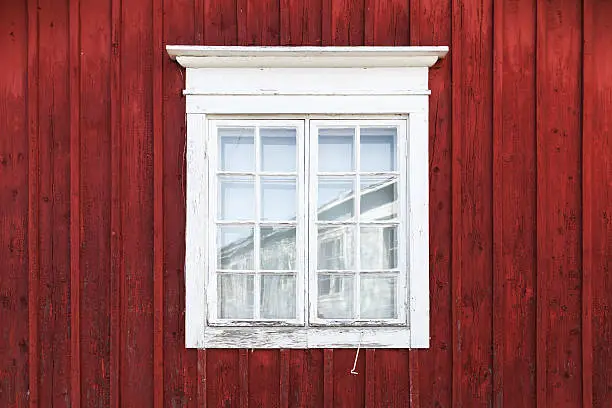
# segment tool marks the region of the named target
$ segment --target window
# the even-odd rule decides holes
[[[169,47],[170,55],[187,68],[187,130],[186,341],[188,347],[274,348],[279,347],[428,347],[429,337],[428,261],[427,68],[446,52],[444,48],[321,48]]]

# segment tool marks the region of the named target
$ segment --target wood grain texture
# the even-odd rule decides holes
[[[494,279],[493,283],[494,299],[493,340],[494,370],[494,402],[500,406],[534,407],[536,402],[535,377],[536,283],[536,182],[535,87],[535,2],[496,1],[494,5],[495,14],[494,53],[494,101],[493,192],[494,198],[493,217]]]
[[[584,1],[583,10],[584,41],[583,46],[582,147],[583,183],[582,188],[583,210],[583,315],[583,407],[609,407],[612,403],[612,359],[612,324],[610,311],[612,307],[612,276],[612,142],[610,136],[612,129],[612,49],[604,44],[612,28],[612,23],[608,16],[612,15],[612,4],[607,1]]]
[[[581,356],[581,285],[582,281],[581,238],[582,231],[581,212],[581,129],[580,124],[581,94],[581,5],[573,1],[552,1],[537,4],[537,51],[536,55],[537,79],[536,117],[537,129],[537,240],[538,305],[537,326],[540,331],[537,349],[537,362],[538,406],[546,407],[565,406],[578,406],[582,403]]]
[[[485,1],[478,3],[458,1],[453,1],[452,18],[452,84],[452,129],[453,163],[452,172],[453,206],[452,242],[453,306],[453,405],[470,407],[487,406],[492,396],[492,302],[493,298],[492,277],[492,104],[492,2]]]
[[[321,8],[323,0],[280,0],[280,45],[294,46],[318,45],[322,45],[322,18]]]
[[[27,406],[29,345],[28,340],[28,159],[28,106],[26,97],[29,86],[27,74],[28,68],[28,11],[24,3],[19,8],[3,3],[0,7],[0,46],[9,53],[5,68],[0,76],[0,181],[0,254],[3,270],[0,274],[0,319],[3,323],[0,327],[0,406]]]
[[[399,0],[365,0],[364,22],[365,28],[365,36],[364,45],[387,46],[404,46],[409,45],[410,37],[409,21],[410,7],[410,2]]]

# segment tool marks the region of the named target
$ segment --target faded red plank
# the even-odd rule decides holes
[[[0,47],[7,52],[7,58],[0,71],[0,243],[0,258],[4,267],[0,275],[0,319],[3,323],[0,327],[0,407],[26,406],[28,387],[28,257],[28,151],[27,102],[26,95],[28,87],[27,75],[28,57],[27,51],[28,37],[27,28],[28,16],[25,4],[18,5],[6,2],[0,5]]]
[[[452,341],[451,336],[451,270],[450,266],[451,250],[451,210],[452,206],[451,185],[451,54],[430,70],[429,82],[431,91],[429,121],[430,121],[429,134],[430,238],[430,348],[426,350],[410,351],[410,357],[418,366],[417,375],[409,379],[415,385],[419,395],[419,403],[421,407],[451,406]],[[451,1],[420,0],[410,2],[410,45],[451,45]]]
[[[84,407],[107,407],[110,403],[110,323],[109,319],[111,294],[110,287],[111,272],[110,265],[111,254],[110,249],[111,227],[110,223],[111,199],[111,146],[109,117],[111,108],[110,93],[111,24],[110,1],[81,0],[81,47],[88,51],[81,56],[80,105],[81,122],[80,127],[80,194],[81,220],[80,241],[81,307],[81,328],[79,333],[81,345],[81,402]]]
[[[518,2],[504,0],[495,3],[495,14],[494,117],[494,180],[493,184],[494,204],[494,321],[494,402],[499,406],[535,407],[536,401],[535,377],[536,283],[536,240],[535,83],[535,1]]]
[[[321,32],[322,0],[280,0],[280,45],[321,45],[322,41]]]
[[[409,407],[412,395],[410,391],[408,350],[396,350],[374,349],[368,350],[361,356],[366,358],[364,371],[359,373],[365,377],[366,387],[365,406],[370,407]]]
[[[154,406],[153,297],[153,249],[154,245],[153,228],[153,161],[152,102],[152,2],[148,0],[122,2],[121,51],[122,162],[121,175],[122,245],[122,266],[124,274],[122,285],[121,369],[120,374],[121,404],[127,406]]]
[[[537,360],[538,368],[538,405],[543,407],[580,406],[582,401],[581,352],[581,212],[581,129],[580,124],[581,92],[581,5],[574,1],[563,0],[538,4],[537,21],[537,163],[538,209],[537,213],[538,259],[538,293],[546,295],[538,300],[537,328],[543,332],[538,338]]]
[[[319,408],[324,406],[323,401],[323,384],[324,378],[323,369],[324,365],[323,350],[291,350],[289,364],[289,407],[306,407]]]
[[[364,45],[365,41],[365,0],[322,0],[322,41],[323,45],[335,45],[339,46],[358,45]]]
[[[612,32],[612,3],[600,0],[585,0],[584,9],[583,100],[583,153],[582,157],[583,173],[583,208],[584,212],[583,251],[583,274],[584,278],[583,319],[583,375],[587,381],[583,382],[583,405],[588,408],[612,406],[612,330],[612,294],[610,290],[612,283],[612,144],[610,136],[612,132],[612,49],[606,40]]]
[[[40,0],[39,5],[39,62],[40,66],[39,111],[40,165],[40,224],[39,330],[40,352],[40,402],[44,405],[68,406],[70,397],[70,291],[70,166],[71,162],[70,149],[69,51],[69,23],[68,2],[60,3],[48,0]]]
[[[410,36],[409,21],[409,16],[410,6],[409,2],[402,0],[365,0],[365,45],[386,46],[404,46],[409,45]]]
[[[250,407],[279,407],[280,399],[280,350],[250,350],[248,360],[248,403]]]
[[[241,406],[239,386],[240,381],[238,368],[239,362],[239,350],[228,350],[210,349],[206,351],[206,371],[207,384],[206,388],[207,398],[207,405],[210,407],[228,407]]]
[[[457,1],[453,3],[452,18],[452,99],[452,144],[453,148],[452,191],[453,197],[452,254],[453,351],[453,405],[470,407],[489,406],[492,395],[492,243],[492,23],[492,1],[472,2]]]
[[[280,41],[280,0],[236,0],[237,9],[238,41],[239,45],[251,45],[262,46],[279,45]]]
[[[198,378],[198,363],[197,350],[185,349],[185,282],[184,278],[185,234],[185,120],[185,100],[180,93],[185,86],[184,77],[184,69],[164,54],[162,59],[163,73],[163,94],[164,102],[161,117],[163,125],[163,198],[159,201],[163,202],[164,298],[163,317],[164,341],[163,345],[164,371],[164,406],[198,406],[197,384]],[[181,0],[164,5],[163,44],[191,44],[194,40],[194,0]]]

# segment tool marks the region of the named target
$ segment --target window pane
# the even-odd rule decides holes
[[[254,289],[254,276],[249,274],[218,274],[217,279],[218,283],[217,287],[218,297],[218,317],[224,319],[253,319]]]
[[[324,221],[340,221],[349,220],[354,217],[354,194],[355,186],[354,177],[349,176],[345,177],[325,177],[321,176],[318,182],[318,206],[317,215],[319,220]]]
[[[291,221],[296,219],[297,206],[296,203],[296,183],[295,178],[280,178],[262,177],[261,182],[261,195],[262,199],[261,212],[261,219],[265,221]]]
[[[396,165],[396,134],[397,130],[394,128],[362,128],[360,131],[360,170],[364,172],[376,172],[393,171],[397,170]]]
[[[295,172],[297,160],[296,149],[296,139],[297,131],[293,128],[260,128],[261,148],[261,168],[263,171],[278,172]]]
[[[361,177],[360,205],[361,221],[392,221],[397,219],[398,204],[397,199],[398,194],[397,191],[398,187],[397,178],[373,177]]]
[[[296,259],[296,227],[266,227],[262,226],[260,230],[260,236],[261,254],[260,259],[261,265],[261,269],[268,270],[297,270]]]
[[[218,269],[233,270],[254,270],[253,227],[244,226],[218,226],[217,243],[217,265]]]
[[[395,277],[382,277],[361,275],[360,290],[361,288],[360,311],[360,316],[364,319],[390,319],[397,318],[396,301],[396,289],[397,281]]]
[[[317,309],[317,314],[319,318],[330,319],[344,319],[354,317],[353,308],[353,276],[326,274],[319,274],[318,278]]]
[[[255,132],[254,128],[218,128],[219,142],[219,169],[225,171],[240,171],[249,172],[255,170],[255,159],[254,138]]]
[[[361,264],[361,269],[368,270],[375,270],[392,269],[397,268],[397,227],[393,226],[379,226],[373,227],[369,226],[360,228]]]
[[[320,226],[318,230],[318,235],[317,239],[318,247],[318,253],[317,266],[319,270],[353,270],[355,254],[354,238],[355,226],[337,225],[339,226]]]
[[[354,170],[354,129],[349,128],[347,129],[320,129],[318,141],[319,145],[318,166],[320,172],[348,172]]]
[[[260,296],[261,306],[261,317],[271,319],[294,319],[296,316],[296,281],[294,275],[262,275]]]
[[[225,177],[219,177],[219,200],[218,217],[223,220],[239,221],[250,220],[254,218],[254,177]]]

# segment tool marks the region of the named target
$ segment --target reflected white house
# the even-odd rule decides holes
[[[362,225],[359,232],[355,224],[320,224],[317,237],[318,303],[319,318],[346,319],[355,317],[354,304],[354,273],[358,249],[360,260],[360,270],[373,272],[360,275],[360,314],[362,318],[396,318],[396,282],[395,271],[397,267],[397,178],[363,180],[360,192],[359,203],[360,211],[359,218],[361,222],[375,221],[388,224],[377,225],[369,224]],[[260,231],[260,269],[262,276],[260,287],[260,308],[263,318],[291,318],[295,316],[295,292],[296,288],[295,273],[297,269],[295,227],[271,227],[261,226]],[[250,318],[253,314],[253,275],[234,280],[219,280],[219,317]],[[254,258],[254,238],[252,228],[249,234],[239,235],[219,248],[218,263],[225,270],[253,270]],[[318,219],[353,219],[355,193],[351,191],[320,206],[318,213]],[[356,234],[359,234],[360,248],[356,248]],[[276,271],[275,275],[265,274],[265,270]]]

